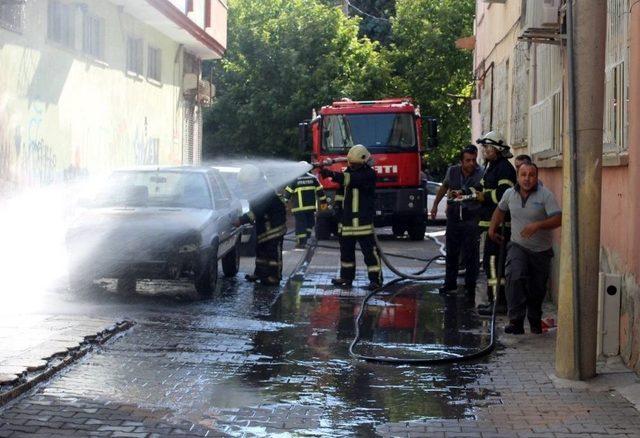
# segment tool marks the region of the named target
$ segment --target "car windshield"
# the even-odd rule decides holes
[[[413,114],[407,113],[383,113],[379,114],[364,114],[330,115],[323,117],[322,132],[323,151],[343,151],[356,144],[361,144],[369,149],[373,149],[377,152],[404,151],[416,148],[416,137],[413,122]]]
[[[119,171],[112,174],[104,188],[99,192],[94,205],[100,207],[139,206],[145,206],[175,208],[187,208],[212,209],[212,204],[209,189],[204,175],[197,173],[186,173],[167,171]]]

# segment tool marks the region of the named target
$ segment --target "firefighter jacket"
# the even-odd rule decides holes
[[[257,243],[262,243],[274,239],[282,238],[286,233],[286,212],[285,205],[275,192],[271,191],[268,194],[263,196],[259,199],[250,201],[250,211],[241,217],[240,223],[255,223]]]
[[[516,171],[512,164],[504,157],[501,157],[489,163],[480,182],[484,196],[484,200],[480,212],[480,227],[488,228],[494,211],[498,204],[502,196],[507,189],[514,186],[516,182]],[[509,227],[510,218],[509,216],[504,219],[506,224]]]
[[[284,191],[283,197],[286,203],[293,196],[293,205],[291,209],[292,213],[307,211],[317,211],[317,202],[326,202],[326,196],[322,186],[314,175],[310,173],[305,173],[297,178],[294,182],[286,187]]]
[[[375,195],[376,173],[371,167],[364,165],[356,170],[348,168],[343,172],[336,172],[323,170],[322,175],[331,177],[340,187],[337,192],[336,199],[341,205],[339,217],[339,231],[342,236],[364,236],[373,234],[374,230],[373,222],[375,213],[375,207],[374,202]]]

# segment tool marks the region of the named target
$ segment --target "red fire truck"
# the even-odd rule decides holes
[[[402,235],[407,231],[411,240],[423,240],[425,232],[427,219],[426,204],[426,175],[421,168],[422,134],[424,121],[428,139],[428,145],[432,147],[437,144],[437,123],[434,117],[421,117],[419,109],[409,97],[372,101],[353,101],[346,99],[321,108],[320,113],[313,112],[312,119],[301,123],[299,127],[301,148],[311,151],[311,161],[320,162],[345,156],[352,145],[361,144],[368,148],[374,159],[374,168],[378,175],[376,187],[376,226],[392,226],[394,235]],[[318,213],[316,232],[317,239],[326,239],[337,230],[336,221],[330,210]],[[320,179],[329,199],[334,199],[337,185],[329,179]],[[344,162],[331,165],[332,170],[344,170]]]

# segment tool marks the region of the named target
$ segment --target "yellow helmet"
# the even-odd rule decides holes
[[[349,163],[354,164],[364,164],[369,162],[371,155],[367,149],[361,144],[358,144],[351,147],[347,155],[347,159]]]

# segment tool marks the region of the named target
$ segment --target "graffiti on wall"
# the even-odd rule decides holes
[[[159,164],[159,148],[160,142],[158,137],[150,138],[148,134],[148,120],[145,116],[143,129],[136,128],[133,145],[135,160],[135,164],[140,165],[155,165]]]

